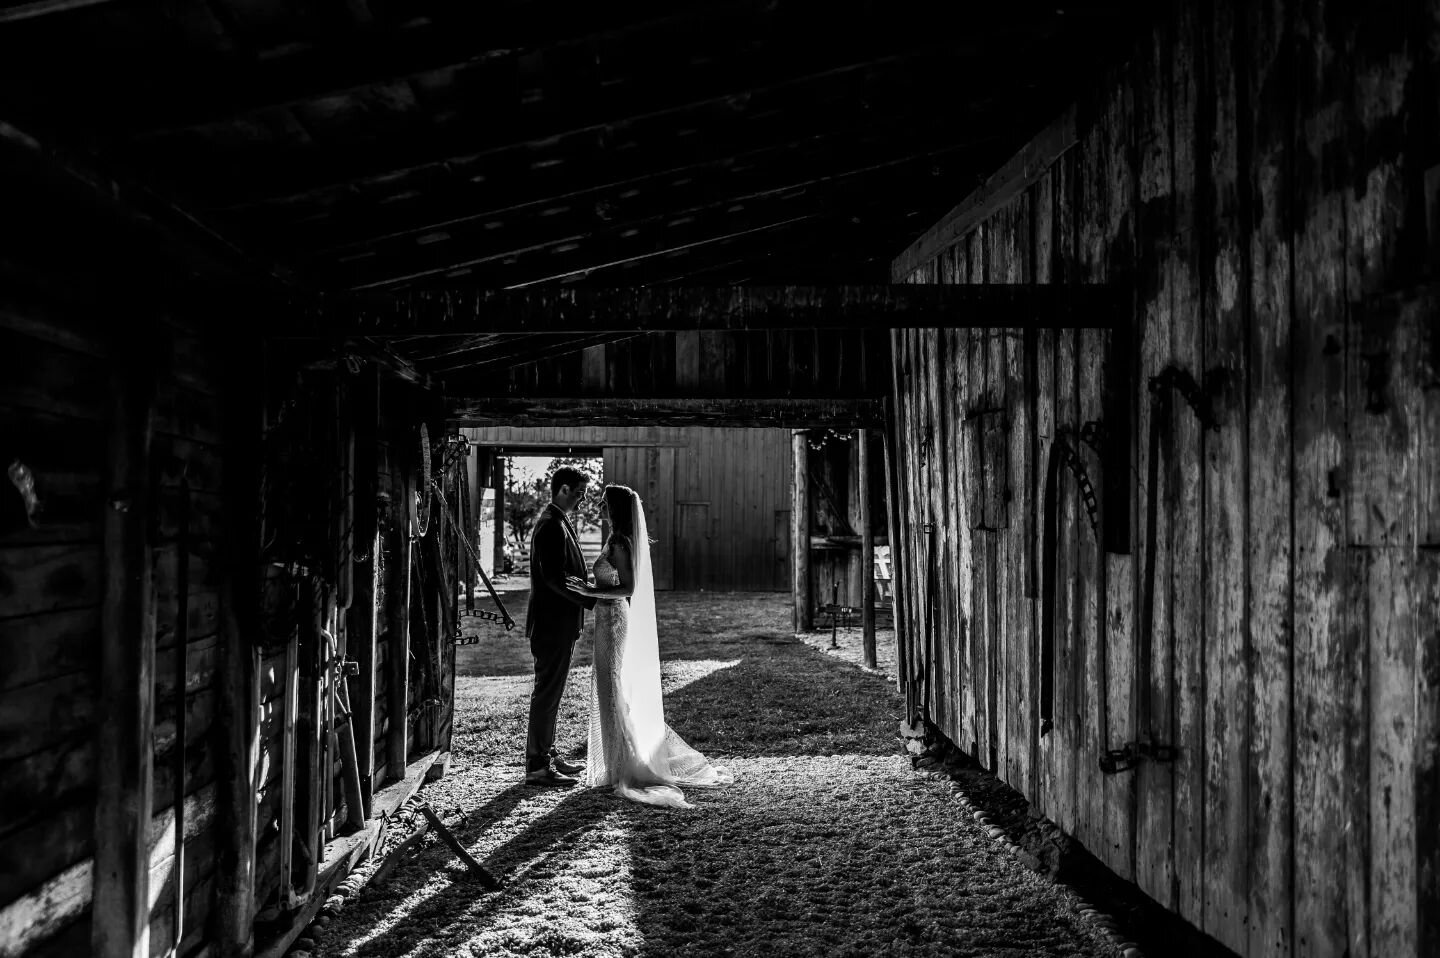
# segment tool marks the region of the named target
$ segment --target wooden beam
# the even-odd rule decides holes
[[[356,291],[396,289],[434,279],[465,280],[475,267],[499,264],[507,278],[515,276],[514,264],[523,257],[564,255],[565,268],[555,272],[555,262],[547,262],[542,270],[531,271],[528,278],[508,284],[509,291],[536,285],[587,279],[599,271],[629,266],[646,260],[677,255],[701,247],[780,229],[815,219],[815,212],[794,211],[792,216],[782,207],[761,210],[768,215],[748,215],[741,226],[713,214],[680,230],[667,227],[657,220],[647,223],[648,229],[623,227],[598,233],[584,229],[564,236],[535,237],[532,244],[517,248],[506,242],[502,250],[492,249],[457,260],[447,259],[438,265],[432,262],[407,273],[381,276],[347,288]]]
[[[31,0],[31,1],[0,7],[0,24],[10,23],[34,18],[60,14],[113,2],[113,0]]]
[[[576,338],[573,334],[537,334],[520,338],[511,338],[451,354],[426,364],[432,373],[439,374],[463,372],[468,376],[482,370],[492,377],[497,371],[486,367],[502,366],[506,367],[542,358],[552,358],[570,354],[593,346],[629,339],[631,335],[608,332]],[[447,375],[446,382],[453,381]]]
[[[891,270],[892,282],[901,282],[916,269],[928,263],[943,250],[951,246],[998,210],[1009,204],[1016,196],[1043,176],[1058,159],[1078,142],[1074,104],[1037,135],[979,187],[895,258]]]
[[[828,151],[831,156],[844,155],[870,142],[905,143],[956,135],[955,126],[969,118],[978,126],[985,116],[978,110],[946,122],[919,123],[902,107],[913,101],[920,79],[908,71],[893,71],[867,84],[845,82],[807,101],[803,114],[777,109],[758,116],[725,113],[711,118],[692,135],[677,139],[668,129],[636,134],[635,146],[623,151],[571,141],[555,145],[552,156],[564,162],[525,170],[523,177],[487,176],[481,183],[441,192],[424,188],[428,178],[419,171],[373,183],[367,180],[333,186],[273,205],[274,213],[284,218],[286,245],[327,255],[355,253],[375,244],[477,222],[504,221],[559,205],[591,210],[597,220],[626,211],[624,200],[644,194],[665,193],[682,180],[684,185],[710,183],[725,175],[793,166],[794,159]],[[472,169],[482,174],[503,165],[499,156],[450,167],[457,181]],[[1002,131],[971,128],[969,142],[976,147],[996,139]],[[863,94],[873,107],[862,114],[854,109],[855,99]],[[319,202],[329,211],[325,217],[309,217]],[[250,207],[243,211],[267,216],[270,208]]]
[[[97,778],[92,946],[97,958],[149,958],[150,907],[148,834],[151,823],[153,768],[155,629],[152,589],[152,559],[149,539],[151,496],[151,437],[157,389],[153,339],[131,329],[113,356],[111,394],[113,415],[107,467],[108,496],[104,511],[105,571],[99,674],[103,676],[96,726]]]
[[[171,200],[146,185],[99,168],[95,163],[75,152],[60,148],[10,123],[0,120],[0,149],[85,196],[141,233],[155,239],[176,262],[212,276],[222,275],[258,281],[263,286],[278,288],[291,285],[292,275],[277,264],[260,261]]]
[[[450,273],[457,269],[537,255],[583,260],[585,268],[552,272],[548,276],[559,277],[599,268],[594,261],[622,263],[710,243],[760,223],[823,215],[842,208],[835,198],[840,191],[925,192],[931,179],[959,175],[973,168],[974,141],[955,143],[952,137],[948,142],[915,143],[892,140],[856,156],[800,156],[793,159],[795,170],[771,167],[707,178],[682,187],[658,188],[627,199],[614,199],[610,221],[600,221],[591,207],[560,204],[554,216],[541,209],[504,219],[505,229],[489,230],[484,222],[455,223],[427,234],[436,241],[421,243],[408,236],[372,247],[373,256],[315,265],[334,280],[327,285],[353,289],[374,289]]]
[[[305,53],[283,58],[228,59],[222,64],[191,62],[186,84],[174,85],[172,72],[148,78],[159,94],[141,107],[131,126],[135,131],[195,127],[254,112],[287,108],[430,74],[442,74],[498,61],[513,61],[523,56],[614,40],[640,31],[669,32],[691,21],[743,16],[751,20],[764,9],[759,0],[715,4],[702,11],[677,11],[673,4],[651,0],[627,5],[622,12],[591,3],[570,1],[536,8],[529,5],[466,5],[436,16],[416,16],[398,29],[352,31],[348,37],[327,37],[323,45],[312,45]],[[45,0],[54,5],[106,2],[102,0]]]
[[[755,102],[783,98],[802,103],[820,95],[820,89],[847,75],[949,70],[952,82],[980,81],[1013,60],[1018,46],[1064,31],[1065,18],[1052,11],[1020,17],[1000,9],[974,14],[962,35],[919,31],[883,12],[869,18],[824,16],[825,5],[815,4],[815,16],[802,17],[794,6],[784,4],[788,22],[784,30],[770,31],[756,49],[753,24],[737,24],[736,46],[750,40],[744,58],[719,57],[684,67],[677,61],[668,75],[657,70],[652,51],[638,65],[617,63],[606,68],[607,85],[563,86],[531,105],[500,112],[493,122],[480,122],[478,117],[357,147],[354,141],[321,148],[301,147],[254,162],[209,172],[192,186],[198,195],[213,196],[216,204],[251,202],[312,191],[342,182],[390,177],[429,166],[457,164],[526,146],[534,149],[563,140],[614,135],[642,125],[659,125],[698,113],[748,113]],[[492,84],[515,83],[515,64],[504,63],[505,74],[492,78]],[[935,3],[937,16],[945,5]]]
[[[792,435],[792,464],[791,556],[792,582],[792,624],[795,632],[809,632],[813,627],[813,613],[811,597],[809,544],[810,539],[808,445],[805,433],[797,430]]]
[[[873,669],[877,667],[877,657],[875,623],[875,544],[871,529],[870,488],[869,476],[870,460],[868,448],[869,431],[860,428],[856,433],[857,456],[858,531],[861,539],[862,596],[861,613],[863,661],[865,666]]]
[[[879,399],[836,400],[771,399],[657,398],[634,399],[525,397],[519,398],[452,399],[447,419],[460,426],[504,425],[543,426],[566,425],[680,425],[743,426],[789,428],[828,426],[843,428],[878,425],[883,410]]]
[[[803,287],[692,287],[606,288],[579,286],[502,291],[453,289],[402,294],[341,295],[294,302],[290,310],[276,309],[263,321],[262,332],[274,338],[304,338],[358,335],[377,337],[428,336],[486,333],[572,333],[721,330],[951,328],[1069,328],[1118,326],[1128,318],[1129,293],[1119,286],[1085,285],[972,284]]]

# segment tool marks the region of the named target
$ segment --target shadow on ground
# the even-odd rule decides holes
[[[495,646],[485,659],[498,674],[471,674],[457,684],[456,762],[449,777],[426,786],[425,795],[472,851],[507,880],[507,888],[490,894],[459,871],[450,849],[432,842],[335,919],[320,953],[338,955],[840,955],[1114,955],[1109,943],[1079,915],[1076,901],[1013,862],[978,829],[941,784],[915,778],[895,736],[901,705],[889,680],[806,646],[789,634],[786,596],[668,595],[661,598],[662,665],[669,722],[683,737],[737,774],[732,787],[688,791],[694,810],[653,809],[620,800],[601,790],[541,791],[518,785],[529,663]],[[584,739],[589,670],[580,655],[561,711],[561,748],[576,749]]]

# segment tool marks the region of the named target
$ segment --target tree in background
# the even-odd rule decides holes
[[[577,529],[598,528],[600,524],[600,491],[603,485],[603,461],[597,458],[585,458],[566,457],[554,459],[547,468],[542,486],[548,499],[550,478],[557,469],[568,466],[575,468],[588,477],[587,496],[577,506],[575,512]]]
[[[602,484],[602,460],[567,457],[553,459],[539,478],[528,478],[514,469],[506,469],[505,520],[509,539],[518,550],[527,548],[531,531],[540,512],[550,500],[550,479],[555,471],[563,466],[570,466],[579,470],[589,478],[588,496],[576,508],[576,526],[582,529],[599,526],[599,490]]]
[[[528,478],[517,475],[515,471],[507,469],[504,508],[504,517],[509,539],[517,550],[527,549],[530,533],[541,510],[549,500],[548,478]]]

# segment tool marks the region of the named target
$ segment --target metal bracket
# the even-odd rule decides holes
[[[1189,372],[1173,365],[1168,365],[1158,374],[1149,378],[1148,387],[1152,396],[1159,397],[1163,390],[1171,388],[1180,393],[1195,414],[1203,429],[1219,430],[1219,425],[1214,416],[1207,397],[1201,386]]]
[[[1090,447],[1099,456],[1103,458],[1106,435],[1103,423],[1099,420],[1089,420],[1083,424],[1079,432],[1079,439]]]
[[[1161,763],[1172,763],[1178,761],[1180,752],[1176,746],[1146,741],[1126,742],[1122,748],[1106,750],[1100,757],[1099,766],[1102,773],[1109,775],[1133,770],[1144,760]]]

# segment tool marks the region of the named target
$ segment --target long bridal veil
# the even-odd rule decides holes
[[[633,551],[635,589],[626,615],[617,616],[617,630],[623,632],[612,637],[615,696],[612,715],[606,717],[619,733],[621,747],[612,750],[591,748],[589,758],[589,781],[600,784],[615,783],[615,792],[636,802],[690,808],[678,786],[715,786],[733,782],[733,777],[726,769],[712,765],[700,752],[692,748],[666,724],[661,686],[655,596],[647,525],[641,500],[631,491],[631,503],[634,526]],[[601,704],[592,697],[592,710]]]

